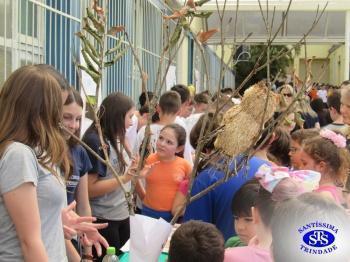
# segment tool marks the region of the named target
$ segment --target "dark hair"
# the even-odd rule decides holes
[[[199,119],[195,125],[193,127],[190,133],[190,144],[191,144],[194,149],[198,146],[200,133],[202,126],[203,123],[206,115],[204,113]],[[222,118],[222,114],[218,114],[214,120],[214,113],[209,112],[208,115],[208,120],[205,127],[204,135],[207,134],[220,127]],[[214,149],[214,143],[216,139],[216,136],[206,141],[206,142],[203,148],[202,152],[206,153]],[[214,121],[213,125],[211,130],[209,130],[210,123],[212,123]]]
[[[173,91],[168,91],[161,95],[159,102],[159,106],[164,114],[176,114],[180,110],[181,104],[181,100],[180,96],[177,92]]]
[[[149,113],[149,106],[147,105],[143,105],[145,106],[142,106],[139,110],[140,115],[142,116],[144,114]]]
[[[174,233],[171,239],[168,257],[168,262],[222,262],[224,259],[224,240],[220,231],[213,225],[209,223],[198,221],[188,221],[190,222],[183,223]]]
[[[231,204],[231,209],[234,216],[243,217],[248,216],[248,217],[252,216],[251,211],[251,207],[255,206],[256,205],[256,201],[259,194],[260,185],[257,179],[252,179],[254,180],[249,181],[242,186],[234,195]]]
[[[233,93],[233,89],[231,88],[223,88],[222,90],[221,88],[221,93],[224,94],[232,95],[231,94]]]
[[[350,80],[346,80],[342,82],[340,86],[340,87],[344,87],[350,85]]]
[[[72,86],[68,91],[68,95],[64,105],[65,106],[69,105],[75,102],[78,105],[82,108],[83,108],[83,101],[81,96],[78,91],[76,91]],[[78,143],[78,141],[72,137],[68,140],[68,144],[70,148]],[[76,137],[80,137],[80,128],[75,133]],[[80,126],[81,128],[81,120],[80,122]]]
[[[209,102],[209,97],[208,95],[203,93],[198,93],[200,94],[196,94],[194,97],[194,99],[193,99],[196,104],[208,104]]]
[[[273,214],[271,231],[272,235],[272,249],[271,253],[274,262],[291,262],[298,261],[302,262],[311,261],[349,261],[350,242],[348,238],[350,234],[350,219],[345,209],[335,203],[332,199],[325,197],[318,193],[305,193],[296,198],[285,201],[277,205]],[[342,239],[341,244],[341,248],[335,252],[330,253],[326,256],[314,255],[315,260],[312,259],[310,254],[306,254],[300,250],[300,245],[296,244],[307,231],[303,231],[303,227],[318,221],[325,225],[329,223],[329,226],[339,229],[336,235],[337,239]]]
[[[231,99],[226,95],[220,93],[215,95],[211,98],[212,102],[211,105],[209,109],[210,111],[214,112],[216,111],[217,103],[219,106],[219,108],[222,108],[221,112],[223,113],[227,111],[235,105]]]
[[[147,106],[146,104],[147,102],[146,96],[146,92],[142,92],[139,97],[139,103],[140,107]],[[154,95],[153,92],[149,91],[147,92],[148,96],[150,102],[151,101]]]
[[[322,112],[324,108],[324,104],[322,99],[320,98],[316,98],[310,102],[310,105],[313,110],[317,113],[318,113]]]
[[[276,127],[275,131],[274,129],[275,138],[268,148],[268,154],[272,157],[271,161],[275,160],[277,163],[276,164],[284,166],[289,166],[290,164],[290,159],[289,155],[290,149],[290,142],[291,138],[288,132],[284,130],[284,129],[280,127]]]
[[[99,109],[98,115],[100,119],[100,124],[104,137],[104,138],[108,139],[112,146],[116,152],[121,172],[124,172],[126,167],[126,163],[120,148],[117,147],[118,141],[124,147],[125,135],[126,131],[125,126],[125,118],[126,114],[134,105],[133,101],[127,96],[119,92],[114,92],[109,95],[103,100],[101,105]],[[95,120],[91,125],[86,132],[87,133],[93,130],[96,131]]]
[[[181,104],[182,104],[188,101],[189,99],[190,101],[190,92],[187,86],[180,84],[178,84],[176,85],[171,88],[171,90],[176,92],[180,95],[181,99]]]
[[[264,125],[263,127],[263,131],[261,134],[261,135],[258,140],[253,147],[255,149],[259,148],[262,149],[266,148],[270,146],[270,140],[273,133],[273,132],[270,131],[274,129],[273,122],[273,117],[267,121]]]
[[[333,108],[340,114],[341,96],[340,92],[336,90],[334,90],[329,96],[328,94],[327,101],[328,107],[331,108],[331,107]]]
[[[174,124],[169,124],[165,126],[161,129],[161,132],[166,129],[170,128],[171,129],[175,132],[175,134],[177,141],[177,146],[184,146],[186,142],[186,131],[183,127],[178,124]],[[183,157],[184,150],[181,150],[183,151],[176,154],[176,155],[182,157]]]
[[[307,139],[312,138],[319,135],[319,130],[314,128],[310,129],[301,129],[294,131],[291,135],[291,139],[301,145],[303,141]]]
[[[147,104],[146,93],[144,92],[143,91],[139,97],[139,101],[140,107],[139,112],[142,116],[145,113],[149,113],[149,105]],[[155,110],[153,115],[152,116],[152,123],[155,123],[159,121],[159,115],[157,111]],[[150,102],[153,99],[154,95],[154,93],[150,91],[147,92]]]
[[[265,189],[261,185],[258,196],[256,200],[256,207],[259,212],[262,222],[266,227],[270,228],[272,215],[277,204],[279,202],[299,196],[303,191],[303,187],[301,183],[291,178],[288,177],[281,180],[276,186],[271,193]]]

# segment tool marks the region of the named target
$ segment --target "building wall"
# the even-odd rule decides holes
[[[339,84],[345,80],[344,78],[345,62],[345,45],[341,45],[335,52],[330,55],[330,83],[335,84]]]
[[[345,49],[344,45],[340,45],[336,50],[329,55],[329,51],[332,47],[332,45],[308,45],[306,51],[308,59],[314,58],[315,62],[313,67],[314,73],[313,81],[317,81],[319,78],[319,74],[316,73],[322,71],[318,69],[320,67],[320,63],[324,63],[327,68],[322,70],[326,70],[326,75],[322,76],[321,82],[327,82],[334,85],[337,85],[344,81],[345,55]],[[294,67],[298,73],[302,78],[305,74],[305,67],[303,64],[305,57],[305,50],[303,46],[300,51],[299,55],[295,56],[294,63]]]

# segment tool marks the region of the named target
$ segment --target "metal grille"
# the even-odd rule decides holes
[[[2,20],[0,27],[0,84],[8,77],[11,72],[23,65],[37,63],[44,63],[52,65],[65,75],[70,84],[78,88],[78,80],[73,63],[73,56],[80,58],[80,40],[73,34],[80,30],[80,20],[90,0],[0,0],[0,20]],[[156,80],[156,74],[163,45],[163,31],[162,14],[170,12],[161,0],[119,0],[117,1],[108,1],[107,11],[109,15],[108,26],[124,25],[133,42],[141,62],[143,69],[148,74],[147,87],[152,91]],[[111,92],[120,91],[136,99],[141,91],[141,84],[138,70],[130,49],[123,58],[105,71],[104,84],[105,88],[102,92],[103,98]],[[218,73],[215,69],[220,61],[214,54],[208,53],[212,70],[210,75],[214,79],[218,78]],[[108,47],[114,46],[116,39],[110,36],[107,43]],[[175,25],[170,24],[170,29]],[[193,68],[202,69],[194,66]],[[229,79],[231,76],[224,79]]]
[[[129,96],[134,96],[133,88],[132,76],[131,74],[133,66],[132,53],[130,48],[125,55],[115,64],[107,69],[106,87],[103,91],[102,95],[105,96],[112,92],[119,91]],[[129,34],[132,42],[133,40],[133,8],[134,10],[133,1],[129,1],[125,0],[123,1],[109,1],[108,12],[108,27],[120,25],[124,25],[126,30]],[[117,39],[109,36],[107,46],[108,48],[115,47]]]
[[[76,85],[76,79],[72,62],[72,51],[77,52],[79,45],[79,41],[74,36],[74,32],[78,31],[80,27],[80,5],[82,1],[50,0],[0,0],[0,14],[3,20],[3,26],[0,26],[0,59],[1,63],[0,80],[1,84],[7,78],[12,71],[21,66],[34,63],[44,63],[53,65],[64,74],[72,85]]]

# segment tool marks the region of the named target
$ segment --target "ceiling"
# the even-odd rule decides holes
[[[350,0],[333,0],[328,1],[304,0],[294,0],[291,5],[288,15],[280,29],[274,42],[283,44],[288,43],[295,43],[304,36],[310,29],[316,16],[316,11],[319,5],[320,10],[328,3],[326,10],[316,26],[309,34],[307,38],[308,43],[345,43],[346,17],[346,11],[350,12]],[[258,0],[240,0],[239,3],[237,19],[237,24],[235,27],[237,0],[227,0],[223,23],[223,30],[226,44],[233,42],[235,37],[238,43],[242,41],[251,33],[253,34],[248,38],[247,43],[258,43],[265,42],[269,35],[266,31],[264,20],[263,20]],[[267,17],[267,9],[269,10],[268,17],[269,24],[271,25],[273,16],[272,36],[277,30],[281,24],[290,0],[280,0],[270,1],[262,0],[260,1],[265,17]],[[206,22],[206,26],[210,29],[220,27],[220,20],[217,11],[217,5],[215,0],[212,0],[200,8],[200,10],[215,11]],[[212,45],[220,44],[220,33],[213,36],[208,43]],[[218,5],[222,11],[224,1],[218,0]],[[272,14],[275,7],[275,15]]]

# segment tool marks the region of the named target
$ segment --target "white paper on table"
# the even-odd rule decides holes
[[[130,240],[123,246],[122,251],[127,251],[129,244],[129,261],[134,262],[153,262],[157,261],[161,253],[163,244],[167,241],[169,235],[172,230],[171,224],[167,222],[162,218],[158,219],[151,218],[146,216],[138,215],[130,216]]]

